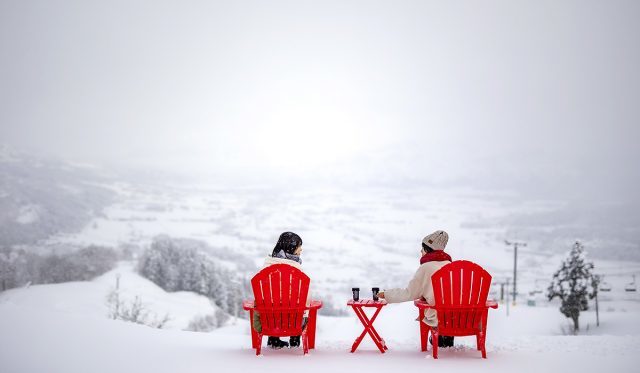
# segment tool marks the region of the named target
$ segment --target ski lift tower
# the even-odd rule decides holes
[[[514,248],[514,256],[513,279],[513,303],[514,307],[516,305],[517,289],[517,257],[518,247],[526,247],[527,243],[526,242],[522,242],[512,241],[505,240],[505,244],[508,246],[513,246]]]

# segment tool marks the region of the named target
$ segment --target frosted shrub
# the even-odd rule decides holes
[[[115,320],[119,320],[136,323],[149,326],[155,328],[162,329],[171,319],[168,313],[161,317],[149,311],[139,296],[135,296],[133,300],[123,300],[118,289],[111,290],[107,296],[107,305],[109,309],[108,317]]]
[[[227,313],[217,308],[214,313],[207,315],[199,315],[193,318],[189,323],[186,329],[187,331],[202,332],[209,332],[224,325],[228,321],[230,317]]]

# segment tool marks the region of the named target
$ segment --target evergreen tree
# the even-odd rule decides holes
[[[223,312],[237,316],[241,307],[241,302],[246,293],[243,285],[238,279],[237,274],[225,268],[200,245],[195,245],[192,241],[176,239],[163,235],[155,238],[150,247],[140,256],[138,264],[138,270],[141,275],[155,283],[166,291],[192,291],[209,297]],[[223,320],[222,315],[215,315],[216,324]]]
[[[593,286],[593,276],[592,271],[594,267],[592,262],[587,261],[583,246],[580,242],[576,241],[568,255],[563,262],[559,270],[554,274],[552,282],[549,286],[547,294],[549,301],[557,297],[561,300],[561,304],[560,311],[568,318],[572,319],[574,326],[574,333],[577,333],[579,329],[579,318],[580,312],[588,309],[588,299],[594,298],[596,289]]]

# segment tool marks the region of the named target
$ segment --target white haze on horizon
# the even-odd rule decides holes
[[[359,175],[376,180],[399,179],[409,183],[430,180],[538,193],[550,197],[640,202],[637,186],[640,179],[639,151],[640,88],[640,3],[622,1],[460,2],[406,1],[259,2],[255,1],[130,2],[66,1],[0,1],[0,141],[15,148],[80,162],[198,176],[294,180],[326,175],[328,180]]]

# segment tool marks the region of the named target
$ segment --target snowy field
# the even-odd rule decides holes
[[[438,361],[420,351],[415,309],[411,303],[386,306],[374,324],[389,346],[388,352],[381,355],[367,336],[355,354],[349,353],[350,345],[362,329],[354,314],[344,317],[319,317],[316,349],[304,357],[300,349],[271,350],[264,348],[262,357],[256,357],[250,347],[249,326],[246,320],[233,320],[226,326],[209,333],[195,333],[180,330],[183,323],[197,313],[210,312],[210,306],[206,299],[192,294],[180,293],[167,294],[148,281],[137,276],[127,263],[91,282],[33,286],[0,293],[0,360],[3,373],[165,372],[221,372],[242,370],[250,372],[291,369],[312,372],[344,372],[360,369],[383,372],[392,369],[445,369],[496,372],[533,372],[546,371],[597,372],[609,369],[616,372],[635,372],[639,362],[640,341],[639,298],[627,295],[626,300],[604,301],[601,305],[601,326],[596,329],[594,312],[586,312],[581,317],[582,326],[589,325],[589,330],[578,336],[564,336],[561,329],[566,320],[555,307],[511,306],[507,317],[505,304],[490,312],[487,343],[488,359],[484,361],[475,349],[473,338],[457,338],[454,349],[442,349]],[[174,321],[166,331],[134,324],[106,319],[105,297],[116,275],[120,273],[123,291],[129,296],[140,295],[152,311],[159,313],[169,311]]]
[[[433,366],[446,369],[501,372],[526,371],[601,371],[632,372],[640,362],[640,296],[623,290],[633,275],[640,275],[640,262],[594,256],[596,273],[604,274],[613,291],[600,294],[600,327],[596,327],[594,308],[582,314],[580,336],[568,336],[569,322],[558,310],[558,304],[545,301],[544,290],[572,241],[552,234],[543,237],[520,232],[509,221],[517,214],[551,213],[564,205],[556,201],[522,201],[508,192],[491,194],[461,189],[418,189],[397,193],[391,188],[361,190],[319,189],[286,192],[262,189],[153,188],[122,184],[114,188],[118,194],[118,200],[77,234],[60,234],[38,244],[41,250],[95,244],[119,247],[130,245],[144,249],[157,234],[202,240],[210,245],[246,256],[259,268],[281,232],[289,229],[300,234],[304,241],[303,266],[312,279],[312,296],[348,313],[345,317],[319,317],[316,349],[303,358],[301,350],[264,350],[263,357],[256,357],[250,347],[249,326],[245,319],[231,320],[227,325],[208,334],[183,331],[193,317],[209,314],[216,308],[204,297],[185,292],[167,293],[134,272],[134,262],[122,262],[117,268],[89,282],[31,286],[0,293],[0,365],[1,373],[168,372],[254,371],[290,369],[345,372],[364,367],[372,371]],[[490,310],[486,360],[475,350],[473,338],[457,338],[455,348],[442,351],[437,362],[419,350],[417,312],[411,303],[386,306],[375,324],[391,350],[382,356],[367,337],[355,355],[347,352],[362,327],[345,304],[352,286],[381,288],[405,285],[417,267],[421,238],[435,229],[446,229],[451,237],[447,249],[454,259],[474,260],[490,271],[494,278],[490,297],[499,298],[499,285],[512,275],[513,251],[504,244],[504,239],[527,240],[528,246],[519,252],[518,290],[520,295],[516,307],[502,302],[498,310]],[[153,315],[171,315],[165,330],[159,330],[107,318],[106,296],[113,287],[119,274],[121,294],[129,299],[139,296]],[[254,273],[241,273],[249,279]]]
[[[71,244],[80,246],[94,244],[110,246],[134,245],[144,249],[157,234],[167,234],[173,237],[197,239],[219,248],[224,248],[247,257],[259,268],[266,255],[270,253],[280,233],[289,230],[300,234],[304,242],[303,266],[314,282],[314,292],[323,299],[348,297],[352,286],[364,288],[401,286],[405,284],[417,267],[421,238],[437,229],[445,229],[451,237],[446,250],[454,258],[474,261],[486,268],[494,277],[493,297],[498,297],[498,284],[513,276],[513,249],[505,245],[504,239],[526,241],[529,245],[518,252],[518,292],[523,302],[529,292],[546,290],[551,276],[575,239],[582,239],[588,253],[604,253],[603,244],[596,239],[590,240],[592,229],[578,214],[570,220],[552,221],[554,214],[563,209],[567,203],[550,200],[525,200],[509,192],[484,192],[462,188],[415,188],[411,189],[385,188],[348,189],[342,188],[304,188],[289,190],[261,188],[200,188],[179,186],[165,187],[119,184],[114,189],[118,194],[118,200],[77,234],[60,234],[45,241],[39,246],[54,248]],[[596,266],[595,272],[604,275],[606,281],[619,290],[632,280],[633,275],[640,277],[640,262],[633,260],[637,247],[628,249],[629,257],[617,258],[610,255],[591,256]],[[517,223],[523,217],[542,217],[538,223]],[[572,232],[570,236],[557,233],[566,227]]]

